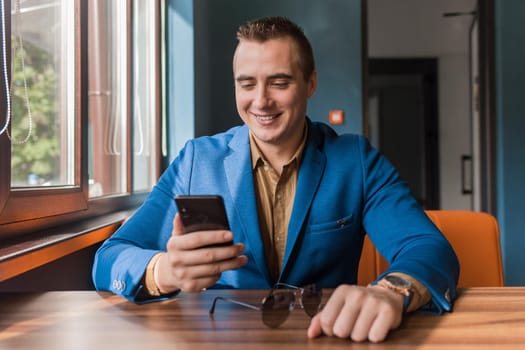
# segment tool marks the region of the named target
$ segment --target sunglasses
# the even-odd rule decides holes
[[[320,308],[322,296],[322,291],[313,284],[303,287],[299,287],[283,283],[277,283],[270,291],[268,295],[262,301],[260,306],[249,304],[232,299],[221,297],[215,297],[209,311],[210,315],[214,314],[216,304],[218,300],[224,301],[232,303],[255,310],[260,310],[262,315],[262,322],[267,326],[271,328],[277,328],[285,322],[296,305],[296,300],[299,300],[299,305],[305,312],[308,316],[312,317],[317,314]]]

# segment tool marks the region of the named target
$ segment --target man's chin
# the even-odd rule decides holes
[[[278,136],[274,133],[270,133],[266,130],[261,132],[260,130],[258,131],[253,132],[253,129],[252,132],[257,142],[266,144],[277,145],[279,144],[279,140]]]

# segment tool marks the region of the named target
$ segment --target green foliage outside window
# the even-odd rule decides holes
[[[41,49],[25,41],[23,49],[13,50],[12,61],[12,111],[11,134],[13,142],[11,156],[11,182],[13,186],[27,186],[29,178],[38,179],[35,183],[28,183],[33,185],[50,184],[59,177],[60,161],[60,119],[58,115],[57,100],[57,74],[53,60],[53,56]],[[28,141],[20,144],[16,143],[25,139],[29,129],[29,116],[24,83],[24,74],[27,85],[27,92],[29,100],[32,119],[32,131]],[[22,59],[24,60],[25,74],[22,68]],[[12,39],[15,44],[16,38]]]

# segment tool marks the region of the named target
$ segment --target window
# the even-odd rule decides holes
[[[35,230],[139,204],[160,175],[161,99],[160,35],[161,31],[160,15],[163,1],[123,0],[2,0],[2,48],[0,62],[3,69],[0,87],[0,218],[0,238]]]
[[[88,43],[89,80],[89,103],[88,107],[89,123],[89,142],[91,153],[89,160],[89,177],[90,197],[96,197],[127,192],[127,167],[128,154],[127,143],[129,88],[129,56],[122,53],[129,53],[129,46],[127,25],[129,12],[126,0],[116,0],[112,1],[94,0],[89,3],[89,20],[88,29],[90,36]]]
[[[148,30],[148,28],[157,28],[155,21],[159,16],[155,14],[157,10],[152,1],[134,0],[133,5],[133,25],[132,56],[134,60],[133,65],[133,123],[134,127],[133,150],[133,172],[134,176],[132,187],[133,191],[148,191],[155,182],[160,171],[158,162],[156,160],[160,151],[159,141],[163,139],[161,134],[160,121],[150,117],[162,115],[160,102],[161,98],[160,88],[154,89],[150,88],[159,84],[159,77],[161,66],[159,40],[160,31]]]
[[[67,186],[74,185],[75,173],[75,127],[77,123],[75,109],[75,92],[78,88],[75,83],[75,14],[73,2],[49,2],[25,1],[23,9],[20,0],[13,3],[11,21],[11,80],[9,92],[11,97],[11,129],[6,129],[6,133],[11,141],[11,187],[16,188],[32,187]]]

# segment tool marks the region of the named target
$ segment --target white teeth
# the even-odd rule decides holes
[[[262,116],[256,115],[257,119],[261,120],[262,121],[266,121],[271,120],[277,117],[276,115],[266,116]]]

